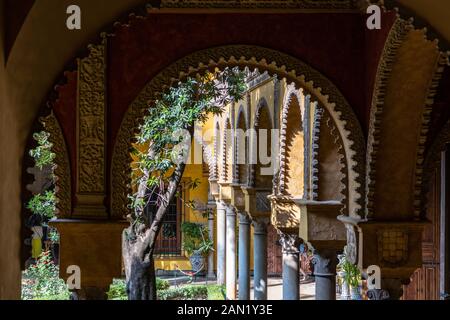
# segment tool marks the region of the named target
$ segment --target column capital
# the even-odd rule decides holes
[[[288,234],[278,231],[278,233],[280,236],[280,242],[282,246],[282,253],[285,254],[298,254],[299,252],[299,248],[298,248],[301,242],[301,240],[298,235],[292,234]]]
[[[216,203],[216,209],[219,210],[226,210],[226,208],[227,204],[223,201],[221,200],[217,200]]]
[[[250,216],[244,211],[240,211],[239,214],[239,224],[244,225],[250,225],[252,222],[252,220]]]
[[[326,249],[322,250],[314,250],[314,255],[312,261],[314,265],[314,276],[335,276],[336,272],[337,260],[337,255],[335,250]]]
[[[390,299],[390,295],[388,291],[387,290],[379,289],[373,289],[367,291],[367,295],[369,300],[388,300]]]
[[[268,226],[270,222],[270,218],[266,217],[268,218],[260,218],[254,219],[252,220],[252,224],[254,228],[254,232],[255,234],[259,234],[261,233],[266,234],[267,232],[267,226]]]
[[[225,209],[226,207],[226,215],[229,216],[236,216],[236,212],[237,210],[232,205],[226,204]]]

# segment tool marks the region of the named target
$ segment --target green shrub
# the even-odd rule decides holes
[[[47,165],[52,165],[54,160],[56,156],[52,151],[53,144],[49,141],[50,133],[43,131],[33,135],[34,140],[37,142],[38,146],[34,149],[29,151],[30,156],[34,158],[36,166],[41,169]]]
[[[37,260],[36,264],[30,266],[24,273],[24,279],[22,289],[22,299],[27,300],[68,300],[70,296],[70,293],[64,281],[59,278],[59,270],[58,266],[54,264],[50,252],[47,251],[42,253],[40,257]]]
[[[158,299],[161,300],[200,300],[207,299],[208,293],[207,286],[201,285],[190,285],[159,291],[158,294]]]
[[[114,279],[112,285],[111,283],[110,288],[107,293],[109,301],[110,300],[127,300],[126,285],[125,281],[122,279]]]
[[[156,286],[158,291],[161,290],[165,290],[169,289],[170,285],[170,283],[166,280],[158,278],[156,278]]]
[[[172,288],[167,290],[163,290],[158,293],[158,299],[161,300],[218,300],[225,300],[224,291],[224,286],[218,285],[187,285],[182,287]]]
[[[54,191],[47,191],[42,194],[37,194],[33,196],[27,204],[27,208],[33,213],[49,219],[55,218],[56,206],[56,197]]]
[[[207,287],[208,293],[208,300],[226,300],[225,291],[225,286],[221,285],[210,285]]]
[[[126,291],[126,281],[123,279],[114,279],[107,294],[109,300],[126,300],[128,299]],[[158,291],[165,290],[169,289],[170,285],[168,281],[163,279],[157,278],[156,279],[156,286]]]

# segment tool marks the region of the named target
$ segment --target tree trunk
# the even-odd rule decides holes
[[[156,281],[153,256],[149,255],[145,261],[139,254],[140,250],[144,243],[140,239],[133,241],[128,239],[127,233],[131,232],[129,227],[125,230],[123,236],[123,255],[126,277],[126,290],[129,300],[157,300]]]
[[[127,286],[127,292],[129,300],[157,300],[156,279],[153,254],[156,241],[162,227],[164,217],[171,202],[175,196],[182,178],[186,165],[185,163],[179,163],[176,167],[169,181],[167,190],[162,197],[161,203],[153,219],[151,226],[142,234],[136,235],[136,239],[130,239],[129,235],[133,235],[132,225],[123,232],[122,246],[123,256],[125,266]]]
[[[129,300],[157,300],[156,279],[155,274],[153,257],[149,258],[152,260],[148,263],[142,263],[136,256],[131,263],[132,271],[128,280],[127,281],[127,292]]]

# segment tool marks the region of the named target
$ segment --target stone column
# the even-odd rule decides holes
[[[313,259],[315,280],[316,288],[315,287],[316,300],[336,300],[336,277],[337,255],[335,250],[324,249],[319,251],[315,249]]]
[[[267,227],[269,222],[269,218],[260,218],[256,220],[253,220],[254,234],[254,300],[267,300]]]
[[[226,258],[225,254],[226,242],[226,234],[225,230],[226,226],[226,206],[222,201],[218,201],[217,204],[217,244],[216,248],[217,252],[217,265],[216,263],[217,271],[217,285],[225,285],[225,264]]]
[[[250,300],[250,235],[250,228],[251,220],[246,212],[240,212],[239,215],[239,274],[239,300]]]
[[[300,283],[299,276],[299,251],[298,247],[300,243],[300,238],[296,235],[292,235],[288,234],[280,233],[280,241],[282,245],[282,249],[283,267],[282,271],[283,287],[283,300],[300,300],[300,292],[299,287]]]
[[[232,300],[236,300],[236,281],[237,277],[236,272],[237,272],[236,267],[237,263],[236,258],[236,213],[235,209],[231,206],[227,206],[226,209],[226,293],[227,299]]]
[[[207,275],[208,279],[213,279],[215,278],[214,269],[214,252],[210,250],[208,257],[208,273]],[[209,209],[208,216],[208,227],[209,237],[211,241],[214,241],[214,220],[213,209]]]

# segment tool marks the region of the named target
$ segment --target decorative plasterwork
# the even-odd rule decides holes
[[[385,1],[365,0],[360,2],[360,10],[364,11],[367,6],[371,4],[376,4],[382,7],[383,11],[387,12],[392,10],[397,13],[397,19],[386,42],[384,52],[379,64],[374,91],[371,112],[371,118],[369,126],[366,178],[366,207],[365,214],[368,219],[372,218],[373,214],[373,196],[375,181],[374,163],[376,162],[376,150],[379,146],[378,135],[379,124],[378,120],[381,119],[382,109],[384,102],[385,90],[386,84],[392,70],[392,65],[395,59],[397,50],[409,32],[417,28],[417,24],[415,19],[400,12],[398,3],[391,1]],[[424,150],[430,117],[431,108],[436,90],[443,71],[444,65],[449,65],[449,52],[441,52],[441,56],[434,76],[426,103],[423,121],[423,128],[419,138],[420,144],[417,151],[417,163],[415,175],[414,202],[414,214],[417,220],[424,214],[424,203],[426,195],[426,182],[429,177],[427,170],[427,165],[424,165]],[[436,33],[431,31],[430,35],[439,50],[439,42],[441,42],[441,47],[448,47],[448,42],[442,39],[436,39]],[[427,39],[427,35],[430,28],[423,28],[424,38]],[[433,161],[427,159],[427,163],[432,166]],[[432,155],[430,158],[437,157]]]
[[[303,90],[296,87],[296,83],[292,83],[287,86],[286,90],[285,97],[283,104],[281,121],[280,140],[280,167],[278,185],[278,192],[281,194],[285,194],[286,190],[287,163],[286,154],[287,132],[288,118],[292,100],[293,97],[296,97],[300,107],[303,110],[302,106],[304,102],[303,99]],[[301,111],[299,111],[302,119],[303,119],[303,115]],[[302,131],[304,129],[302,125]]]
[[[379,64],[376,76],[374,89],[370,113],[370,117],[368,139],[367,149],[366,190],[366,205],[365,214],[366,218],[370,218],[373,214],[373,196],[375,188],[375,182],[376,173],[374,165],[377,159],[377,153],[379,146],[379,134],[381,127],[381,121],[385,98],[387,82],[388,82],[397,53],[398,49],[401,45],[409,31],[413,28],[411,21],[406,21],[402,19],[397,19],[390,32],[386,41],[385,46]]]
[[[287,9],[326,10],[354,10],[357,8],[356,3],[359,1],[351,0],[162,0],[160,6],[163,9],[178,9],[182,8],[187,9],[191,8],[194,9]]]
[[[77,170],[78,175],[77,180],[77,205],[76,212],[80,208],[86,206],[90,207],[89,212],[82,209],[84,215],[91,215],[96,213],[90,212],[93,206],[98,207],[94,210],[104,207],[103,203],[106,192],[106,75],[106,49],[107,37],[103,34],[101,44],[88,46],[89,54],[87,57],[78,60],[78,89],[77,144],[78,157]]]
[[[234,157],[235,157],[234,175],[234,179],[237,183],[245,185],[248,183],[248,172],[249,168],[246,165],[247,175],[247,181],[241,181],[240,172],[240,161],[245,160],[248,164],[248,142],[249,140],[246,134],[247,130],[247,115],[243,106],[244,105],[240,105],[237,114],[237,118],[235,127],[236,131],[240,129],[244,131],[239,133],[235,134],[235,153]],[[241,117],[243,117],[245,126],[244,128],[238,128],[241,121]],[[244,144],[244,150],[242,150],[242,141]],[[239,136],[243,134],[245,136]],[[239,140],[243,138],[243,141]]]
[[[345,206],[341,209],[343,213],[347,206],[347,193],[348,177],[346,173],[347,169],[346,168],[346,163],[347,163],[343,146],[339,133],[335,124],[330,116],[327,112],[324,112],[322,123],[328,127],[335,146],[337,146],[337,151],[339,155],[340,171],[342,178],[340,182],[340,193],[343,197]]]
[[[58,200],[56,205],[58,218],[66,218],[70,217],[72,212],[71,195],[71,174],[69,157],[62,130],[58,121],[53,112],[52,112],[47,116],[39,119],[46,131],[50,134],[49,141],[53,144],[52,151],[55,155],[54,163],[55,163],[54,171],[55,181],[55,193]]]
[[[215,154],[216,147],[215,142],[216,137],[215,135],[213,143],[205,143],[202,138],[203,133],[201,129],[195,132],[194,135],[195,142],[202,147],[203,155],[203,160],[207,166],[207,173],[206,177],[207,177],[212,181],[217,181],[217,172]],[[206,169],[203,170],[206,172]]]
[[[377,235],[378,243],[378,259],[384,264],[391,265],[396,267],[400,266],[406,262],[408,258],[408,233],[403,230],[399,229],[385,229],[378,231]]]
[[[380,133],[386,94],[386,87],[391,75],[394,65],[396,65],[397,52],[407,37],[414,29],[411,19],[407,21],[398,17],[387,39],[383,54],[381,58],[377,73],[371,109],[371,115],[369,127],[366,179],[367,186],[366,201],[367,205],[366,210],[366,217],[370,219],[374,214],[374,194],[377,182],[375,178],[377,174],[376,169],[377,155],[380,143]],[[448,53],[440,53],[440,57],[437,60],[432,79],[429,85],[427,94],[424,104],[418,143],[416,153],[416,160],[415,167],[413,205],[415,219],[420,219],[424,198],[423,190],[424,158],[424,153],[431,113],[435,94],[445,65],[448,64]],[[424,39],[426,40],[426,30],[422,30]],[[435,39],[436,48],[438,51],[438,43]]]
[[[318,106],[314,109],[314,118],[312,132],[312,144],[311,148],[312,152],[311,159],[311,176],[312,188],[311,186],[312,194],[312,200],[318,200],[318,194],[319,184],[318,186],[319,178],[319,149],[320,131],[321,123],[324,111],[324,109]]]
[[[258,140],[259,135],[258,134],[258,129],[268,129],[266,128],[260,128],[260,123],[261,113],[264,108],[270,115],[268,103],[263,96],[258,102],[254,118],[253,125],[250,127],[254,129],[253,133],[254,137],[250,137],[250,146],[249,144],[250,152],[249,157],[256,157],[253,161],[249,166],[249,170],[248,185],[255,188],[256,174],[256,169],[257,167],[255,163],[258,161],[258,147],[259,141],[251,141],[254,139]],[[273,128],[273,119],[270,119],[272,128]]]
[[[339,91],[329,80],[309,66],[295,58],[277,51],[256,46],[236,45],[208,49],[194,53],[176,62],[164,70],[149,82],[131,105],[123,120],[114,149],[112,168],[112,213],[121,215],[127,212],[127,196],[131,191],[129,184],[131,169],[129,151],[140,122],[143,118],[148,108],[164,90],[188,77],[203,73],[208,70],[222,69],[226,67],[257,68],[262,72],[266,71],[272,75],[277,75],[279,79],[286,78],[289,83],[293,82],[299,87],[311,94],[312,100],[317,101],[329,112],[335,122],[343,141],[346,155],[349,181],[349,201],[351,214],[358,214],[363,205],[363,197],[365,160],[364,156],[366,146],[360,125],[351,107]]]
[[[97,193],[101,193],[105,191],[105,176],[104,172],[105,165],[104,161],[105,149],[105,103],[106,99],[105,94],[105,46],[102,44],[89,46],[90,52],[89,56],[79,61],[78,108],[78,162],[79,167],[77,192],[86,193],[92,192]]]
[[[219,177],[220,171],[219,165],[220,147],[220,125],[218,121],[217,122],[216,120],[214,129],[215,131],[214,138],[214,142],[213,161],[212,166],[215,168],[213,169],[211,179],[218,181]]]
[[[426,202],[426,194],[422,193],[424,177],[425,150],[431,117],[432,109],[439,84],[446,65],[449,65],[449,57],[448,53],[441,53],[437,63],[435,71],[427,93],[427,97],[422,118],[422,128],[420,132],[419,142],[416,161],[414,195],[414,212],[415,218],[419,220],[421,217],[424,206]]]
[[[231,132],[232,131],[228,132],[232,127],[230,118],[226,118],[223,124],[222,149],[220,155],[220,165],[221,169],[220,182],[231,182],[233,172],[229,170],[230,161],[233,155],[232,152],[232,136]],[[231,151],[231,156],[230,154]]]

